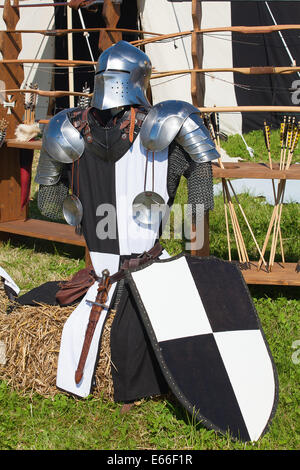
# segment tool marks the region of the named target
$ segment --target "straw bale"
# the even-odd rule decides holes
[[[34,307],[17,305],[15,309],[8,315],[5,308],[10,304],[4,293],[0,289],[0,343],[2,347],[2,360],[0,366],[0,379],[6,382],[13,389],[24,395],[30,395],[37,393],[45,397],[52,397],[61,392],[56,387],[56,374],[61,335],[65,321],[74,310],[76,306],[63,307],[40,304]],[[99,361],[96,371],[96,384],[93,391],[93,395],[98,397],[102,396],[113,402],[113,385],[111,375],[110,340],[111,326],[115,313],[112,309],[108,314],[103,331],[99,356]],[[6,358],[3,362],[3,354]]]

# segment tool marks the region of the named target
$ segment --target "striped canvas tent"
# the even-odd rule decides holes
[[[263,66],[290,66],[299,63],[300,56],[298,44],[299,42],[297,30],[288,30],[267,34],[245,34],[226,31],[201,34],[200,48],[201,52],[200,68],[222,68]],[[208,72],[202,82],[203,106],[229,106],[272,105],[291,106],[297,104],[297,95],[293,90],[300,78],[298,73],[283,75],[247,75],[230,72]],[[240,26],[267,26],[298,23],[300,10],[299,2],[282,1],[270,2],[260,1],[254,2],[232,1],[200,1],[198,19],[201,28]],[[149,0],[139,2],[142,26],[144,30],[167,34],[173,32],[193,30],[192,2],[187,0]],[[191,35],[166,41],[146,45],[146,51],[150,56],[154,66],[158,70],[193,69],[191,50]],[[241,133],[261,128],[265,118],[273,125],[278,126],[281,116],[258,113],[227,113],[220,116],[221,130],[227,134]],[[173,98],[191,101],[190,87],[190,74],[152,80],[152,93],[154,102]],[[157,9],[161,12],[158,16],[152,13]]]
[[[298,30],[292,29],[263,34],[245,34],[227,31],[199,34],[198,47],[199,67],[206,69],[217,68],[281,66],[298,65],[300,60]],[[282,105],[286,106],[299,105],[298,89],[300,77],[300,73],[274,75],[248,75],[230,72],[207,72],[201,76],[199,93],[202,98],[201,106]],[[197,1],[198,21],[200,28],[243,26],[268,26],[299,23],[300,4],[296,1],[258,1],[254,2],[236,1],[211,1]],[[168,34],[194,30],[191,0],[122,0],[118,27]],[[87,47],[87,38],[82,34],[73,34],[73,41],[66,35],[55,38],[33,34],[22,34],[22,50],[19,58],[68,58],[71,52],[74,59],[89,60],[98,58],[99,54],[98,42],[99,34],[95,32],[89,35],[90,48]],[[69,27],[82,28],[84,23],[86,28],[104,27],[105,23],[101,15],[102,4],[99,4],[99,11],[94,13],[82,8],[79,14],[75,9],[68,19],[64,8],[21,8],[18,29],[34,29],[38,19],[39,29],[61,29]],[[144,45],[145,50],[157,72],[187,69],[193,69],[193,61],[191,51],[192,43],[191,34]],[[168,99],[176,99],[191,102],[191,77],[190,73],[150,80],[153,104]],[[40,89],[70,90],[68,70],[53,68],[46,64],[26,64],[24,85],[34,82],[38,83]],[[227,134],[247,132],[261,127],[265,118],[276,127],[282,119],[279,114],[268,115],[261,113],[222,113],[220,117],[221,131]],[[81,92],[86,83],[92,92],[94,70],[93,66],[76,68],[72,71],[74,82],[70,87]],[[69,98],[60,98],[56,100],[54,108],[48,109],[49,100],[45,97],[38,97],[37,118],[44,119],[48,113],[57,112],[70,105]],[[134,41],[138,35],[123,33],[122,38],[128,41]],[[33,0],[25,3],[40,4],[38,0]],[[6,25],[0,18],[4,30]],[[145,33],[145,39],[150,37]]]

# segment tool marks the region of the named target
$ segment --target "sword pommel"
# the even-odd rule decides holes
[[[105,269],[102,271],[102,280],[105,281],[110,275],[110,274],[109,270]]]

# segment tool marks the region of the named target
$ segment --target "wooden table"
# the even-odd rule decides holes
[[[241,272],[247,284],[260,285],[269,285],[292,286],[300,286],[300,272],[296,272],[296,263],[274,263],[274,265],[271,272],[267,272],[264,266],[257,272],[257,262],[250,262],[251,269],[242,269]]]
[[[274,162],[272,171],[266,163],[245,162],[231,163],[227,163],[223,163],[224,169],[221,168],[218,163],[212,163],[213,171],[213,176],[216,178],[224,178],[228,179],[239,178],[264,179],[285,179],[300,180],[300,164],[294,164],[290,166],[289,170],[284,171],[279,169],[279,164]]]
[[[40,150],[42,146],[42,142],[41,138],[40,140],[25,142],[21,142],[14,139],[8,139],[5,143],[6,147],[9,148],[29,149],[32,150]]]

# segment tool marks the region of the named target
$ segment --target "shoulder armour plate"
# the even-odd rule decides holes
[[[191,159],[198,163],[202,163],[211,161],[220,158],[220,156],[211,137],[209,132],[199,114],[192,113],[184,122],[175,140],[189,155]]]
[[[187,102],[175,100],[168,100],[157,104],[151,108],[142,125],[140,135],[143,146],[152,151],[160,151],[168,147],[175,138],[188,116],[193,113],[200,113],[198,109],[189,103]]]
[[[42,145],[45,150],[53,159],[63,163],[71,163],[79,159],[83,153],[85,148],[84,139],[76,128],[72,124],[69,119],[68,113],[70,113],[74,108],[70,109],[67,109],[60,112],[52,118],[45,128],[43,135],[43,141]]]

